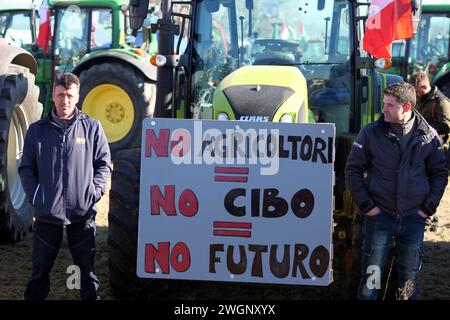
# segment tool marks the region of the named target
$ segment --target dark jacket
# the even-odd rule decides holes
[[[436,133],[418,112],[414,110],[415,123],[410,140],[402,155],[398,137],[389,132],[389,123],[384,121],[384,114],[379,119],[363,128],[358,135],[348,158],[346,168],[346,181],[355,202],[364,213],[377,206],[383,211],[397,217],[416,214],[420,208],[428,215],[434,214],[446,187],[448,179],[448,173],[446,165],[446,161],[441,142]],[[367,178],[363,177],[367,172]]]
[[[436,86],[432,86],[431,91],[421,99],[422,100],[417,102],[416,108],[430,125],[435,129],[442,139],[444,144],[448,142],[449,138],[450,126],[450,101]]]
[[[59,225],[80,222],[93,217],[97,210],[95,204],[101,198],[105,191],[107,180],[111,171],[111,163],[109,146],[104,133],[99,122],[77,110],[74,121],[70,123],[65,131],[52,119],[51,113],[30,126],[25,139],[22,159],[19,168],[19,172],[22,184],[28,199],[35,208],[35,219],[40,221]]]

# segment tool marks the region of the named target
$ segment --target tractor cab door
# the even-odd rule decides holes
[[[70,72],[77,64],[81,59],[83,55],[87,53],[88,49],[89,23],[88,9],[81,9],[77,7],[69,7],[67,8],[57,8],[55,18],[56,22],[54,44],[54,56],[55,70],[56,74],[61,74],[65,72]]]
[[[438,13],[440,12],[423,12],[420,24],[419,31],[412,43],[410,62],[412,66],[412,72],[423,71],[427,73],[431,80],[434,78],[442,67],[448,62],[449,52],[450,13],[446,12]]]

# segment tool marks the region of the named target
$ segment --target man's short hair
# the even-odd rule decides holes
[[[54,83],[54,87],[58,86],[62,86],[66,89],[71,89],[69,88],[73,85],[75,85],[79,88],[80,87],[80,83],[78,77],[72,73],[66,72],[68,73],[64,73],[59,76],[57,76]]]
[[[416,104],[416,94],[414,86],[409,83],[403,82],[400,83],[396,83],[389,86],[384,89],[384,95],[388,95],[396,97],[399,103],[403,105],[409,102],[413,108]]]
[[[425,72],[420,71],[416,73],[412,75],[411,75],[408,82],[414,86],[414,87],[418,87],[421,83],[426,82],[429,86],[430,82],[428,77]]]

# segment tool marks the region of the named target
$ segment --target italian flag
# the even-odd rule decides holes
[[[391,47],[394,40],[413,38],[413,30],[412,15],[411,0],[372,0],[370,5],[368,18],[366,22],[366,27],[363,42],[363,49],[376,58],[380,58],[391,59]]]
[[[50,17],[50,12],[49,7],[48,0],[43,0],[39,9],[40,24],[39,27],[37,42],[38,46],[44,49],[44,50],[47,54],[49,50],[49,45],[51,36]]]

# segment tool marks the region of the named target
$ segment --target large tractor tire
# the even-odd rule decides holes
[[[81,84],[79,105],[84,113],[100,121],[104,130],[109,143],[113,157],[118,150],[140,147],[141,127],[144,118],[153,116],[156,94],[156,90],[155,83],[150,82],[139,72],[132,67],[127,65],[115,62],[108,62],[94,65],[88,69],[81,72],[80,77]]]
[[[446,75],[442,77],[436,81],[435,85],[439,88],[441,92],[449,98],[450,98],[450,74],[446,74]]]
[[[0,102],[0,242],[14,242],[22,240],[31,229],[33,212],[22,187],[18,171],[23,149],[25,136],[30,124],[40,119],[42,114],[42,105],[38,103],[39,89],[34,83],[35,77],[27,68],[12,63],[0,77]]]
[[[118,153],[114,161],[114,170],[112,174],[112,183],[110,193],[110,209],[108,219],[108,236],[109,256],[108,260],[109,270],[109,278],[111,293],[115,298],[127,299],[131,298],[138,299],[143,299],[155,295],[167,288],[167,282],[148,279],[141,279],[136,276],[137,241],[138,233],[139,190],[140,176],[140,148],[125,150]]]

